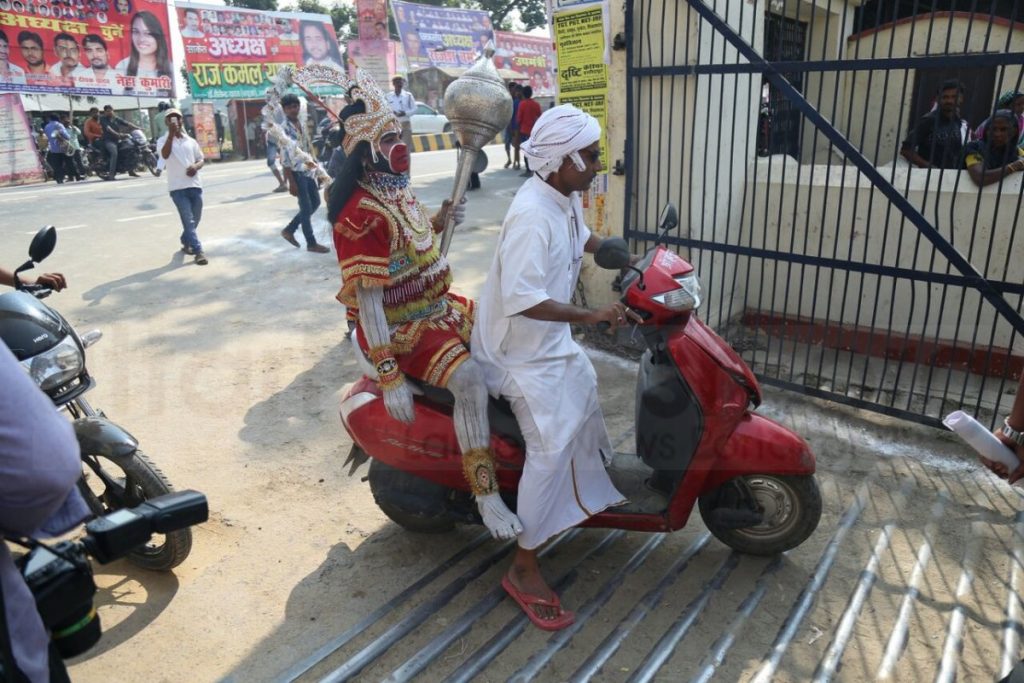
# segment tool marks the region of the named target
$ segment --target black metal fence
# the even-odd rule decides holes
[[[989,116],[1003,91],[1024,90],[1024,3],[989,0],[869,2],[858,8],[841,1],[641,0],[626,4],[628,117],[626,225],[639,250],[652,245],[657,212],[667,200],[679,205],[682,229],[667,240],[697,267],[709,298],[702,315],[742,353],[763,382],[929,424],[960,406],[991,423],[1008,409],[1024,359],[1022,307],[1024,285],[1021,172],[981,189],[964,168],[978,162],[994,166],[1006,149],[1001,125],[990,126],[985,148],[968,149],[969,133]],[[961,80],[966,92],[952,113],[938,92],[951,80]],[[946,167],[910,168],[905,147]],[[1010,104],[1024,110],[1024,97]]]

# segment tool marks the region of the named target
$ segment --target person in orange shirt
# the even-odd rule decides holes
[[[99,110],[96,106],[89,109],[89,115],[84,124],[84,134],[87,140],[88,144],[92,145],[103,136],[103,132],[102,127],[99,121]]]

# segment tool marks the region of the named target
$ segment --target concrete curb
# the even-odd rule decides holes
[[[412,152],[436,151],[455,149],[455,137],[453,133],[443,133],[441,134],[421,134],[412,136]]]

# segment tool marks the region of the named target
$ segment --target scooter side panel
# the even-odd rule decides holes
[[[353,441],[372,457],[386,464],[452,489],[468,491],[468,485],[463,474],[461,456],[450,413],[446,407],[436,405],[417,397],[414,404],[415,418],[413,424],[405,424],[393,419],[388,413],[376,384],[366,380],[357,383],[344,393],[342,400],[343,422]],[[498,465],[497,474],[500,488],[514,491],[521,473],[522,453],[500,438],[492,435],[492,445]],[[361,394],[375,396],[372,400],[359,401],[359,406],[346,413],[345,403]]]
[[[798,435],[781,425],[765,417],[755,414],[749,414],[744,416],[723,448],[712,470],[704,481],[700,494],[714,489],[732,478],[754,474],[803,475],[815,474],[817,460],[806,442]]]

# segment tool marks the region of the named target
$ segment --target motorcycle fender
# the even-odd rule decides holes
[[[701,494],[712,490],[729,480],[739,476],[758,474],[799,475],[815,474],[817,460],[806,442],[794,432],[771,420],[756,414],[746,413],[727,440],[702,486]]]
[[[83,454],[92,454],[104,456],[116,462],[129,457],[137,450],[138,442],[134,437],[121,427],[104,418],[94,416],[77,419],[73,423],[74,430]]]

